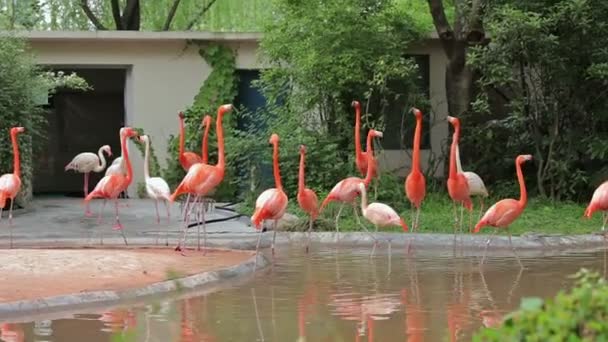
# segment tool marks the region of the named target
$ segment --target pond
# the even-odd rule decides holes
[[[474,331],[485,325],[495,324],[501,316],[517,307],[522,297],[532,296],[549,297],[572,283],[568,276],[583,266],[606,274],[606,251],[522,259],[525,268],[521,269],[514,258],[489,258],[484,267],[479,268],[479,258],[452,254],[451,249],[443,251],[414,251],[409,255],[401,248],[394,248],[390,262],[385,248],[379,248],[371,259],[368,248],[341,248],[316,246],[308,256],[301,248],[279,248],[273,265],[256,273],[249,281],[232,285],[214,293],[182,299],[164,299],[137,306],[75,314],[66,319],[46,320],[18,324],[2,323],[1,341],[59,341],[63,342],[130,341],[380,341],[468,341]]]

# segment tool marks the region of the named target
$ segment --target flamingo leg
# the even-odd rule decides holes
[[[453,232],[454,236],[454,244],[456,239],[456,234],[458,218],[456,204],[456,202],[453,202],[454,221],[453,229],[455,230]]]
[[[160,224],[160,218],[158,206],[158,199],[156,199],[154,200],[155,204],[156,216],[157,220],[157,224]],[[158,245],[158,243],[160,235],[160,229],[157,235],[155,245]]]
[[[411,218],[410,222],[412,222],[412,232],[414,232],[416,227],[415,224],[415,219],[416,209],[413,203],[411,203],[410,210],[410,214]]]
[[[116,223],[113,228],[116,229],[120,230],[122,236],[126,246],[128,244],[124,231],[122,224],[120,223],[119,216],[119,202],[117,197],[115,200],[115,209],[116,219]]]
[[[483,213],[484,205],[484,201],[483,197],[480,197],[480,210],[479,214],[478,221],[481,220]]]
[[[13,246],[13,230],[12,215],[14,200],[14,198],[11,198],[11,203],[9,209],[9,232],[10,238],[9,236],[10,242],[10,247],[12,250]]]
[[[392,238],[389,238],[388,241],[388,274],[386,275],[390,275],[391,273],[392,267]]]
[[[420,214],[421,209],[419,205],[416,209],[416,214],[414,228],[416,230],[418,230],[419,226],[419,222]]]
[[[512,243],[512,238],[511,233],[508,228],[507,229],[509,236],[509,243],[514,254],[521,268],[523,268],[523,265],[521,261],[513,244]]]
[[[175,246],[175,251],[181,251],[182,249],[181,245],[183,244],[185,250],[185,247],[189,223],[191,211],[193,206],[189,206],[186,213],[185,218],[185,222],[182,234],[182,237],[178,239],[178,243],[176,247]]]
[[[253,271],[255,271],[257,266],[257,263],[259,248],[261,240],[262,232],[263,234],[263,230],[260,226],[259,231],[258,238],[256,246],[256,256]]]
[[[378,177],[374,178],[373,186],[374,190],[374,201],[378,200],[377,199],[377,194],[378,182],[378,178],[376,178]]]
[[[185,203],[183,206],[182,211],[183,219],[185,222],[186,216],[184,215],[187,215],[189,209],[190,203],[190,198],[191,194],[189,193],[188,192],[187,197]]]
[[[89,184],[89,179],[90,173],[86,172],[88,173],[84,173],[84,187],[83,191],[84,193],[84,197],[86,198],[88,194]],[[88,202],[86,202],[85,207],[85,217],[89,217],[93,216],[93,214],[90,210],[90,203]]]
[[[201,251],[200,234],[200,206],[196,206],[199,198],[198,194],[193,200],[192,207],[194,207],[195,213],[195,217],[197,221],[197,251]]]
[[[464,205],[465,204],[461,205],[460,212],[459,229],[459,234],[462,234],[463,230],[463,226],[464,210]]]
[[[339,209],[335,219],[336,231],[336,240],[339,240],[339,225],[338,227],[339,218],[343,209],[344,205],[344,203],[342,202]]]
[[[313,226],[313,218],[314,217],[310,216],[309,221],[309,226],[308,230],[307,239],[306,250],[305,248],[306,253],[309,253],[309,249],[311,240],[311,234]]]
[[[480,265],[483,265],[485,261],[486,255],[487,250],[489,245],[490,245],[492,239],[498,230],[498,228],[497,227],[488,239],[485,246],[483,256]]]
[[[375,236],[376,235],[378,234],[378,227],[376,224],[375,226],[374,242],[372,250],[370,254],[370,258],[374,256],[375,252],[378,242],[376,237]]]
[[[168,240],[169,233],[170,227],[170,221],[171,223],[170,216],[170,210],[168,200],[165,199],[164,202],[166,208],[167,214],[167,224],[166,237],[166,241],[165,245],[167,246],[169,245]]]
[[[207,235],[206,226],[205,213],[205,209],[204,205],[200,207],[200,215],[201,219],[199,223],[202,222],[203,232],[203,255],[206,255],[207,249]],[[204,204],[204,199],[204,198],[201,197],[200,200],[202,200]]]
[[[273,237],[271,247],[272,254],[274,257],[275,253],[275,247],[276,233],[278,225],[278,220],[274,220],[273,227]]]
[[[102,214],[106,205],[107,201],[104,197],[102,206],[101,206],[97,222],[99,226],[102,222]],[[104,231],[103,227],[101,227],[100,234],[100,244],[103,245],[103,239]]]
[[[602,223],[603,223],[602,227],[602,231],[606,230],[605,229],[606,224],[607,222],[608,216],[607,216],[605,211],[602,211]]]

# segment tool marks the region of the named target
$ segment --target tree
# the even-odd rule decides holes
[[[483,23],[485,0],[454,1],[455,9],[453,24],[449,23],[443,0],[428,0],[430,11],[434,25],[448,60],[445,80],[449,115],[459,116],[468,111],[474,95],[474,89],[475,77],[474,73],[467,64],[467,54],[470,47],[487,43]]]
[[[132,30],[137,31],[141,29],[141,17],[142,7],[139,0],[125,0],[122,8],[119,0],[96,0],[94,8],[89,4],[89,0],[80,0],[80,5],[84,13],[97,30],[108,30],[108,28],[103,22],[98,15],[95,14],[95,8],[102,9],[107,6],[107,1],[109,1],[114,26],[116,30]],[[186,30],[191,30],[209,10],[217,0],[207,0],[198,4],[199,8],[189,20],[185,27]],[[164,31],[170,30],[171,26],[181,2],[181,0],[171,0],[168,12],[160,29]]]

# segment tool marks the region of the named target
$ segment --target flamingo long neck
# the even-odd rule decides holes
[[[202,143],[202,161],[204,164],[208,164],[208,136],[210,128],[210,122],[206,124]]]
[[[362,156],[360,131],[361,127],[361,119],[360,106],[356,105],[358,106],[355,106],[355,115],[356,113],[355,122],[355,149],[356,157],[359,158]]]
[[[130,184],[133,176],[132,167],[131,162],[129,158],[129,154],[127,146],[128,146],[127,141],[128,138],[125,133],[125,135],[121,136],[121,151],[123,155],[123,162],[125,162],[127,170],[126,181],[127,179],[127,184]]]
[[[416,125],[414,137],[413,147],[412,166],[412,170],[415,171],[420,172],[420,146],[422,126],[422,118],[416,117]]]
[[[298,193],[302,193],[304,191],[305,187],[305,154],[302,150],[302,152],[300,152],[299,173],[298,182]]]
[[[373,165],[372,161],[373,155],[373,148],[372,143],[373,135],[371,129],[368,133],[367,137],[366,150],[366,157],[368,158],[368,162],[367,167],[366,176],[364,180],[366,187],[370,184],[372,177],[372,169]]]
[[[179,154],[180,158],[184,153],[185,137],[185,135],[184,120],[180,115],[179,120],[179,130],[180,128],[179,135]]]
[[[223,171],[225,169],[224,142],[224,138],[222,122],[223,116],[224,114],[222,110],[218,110],[218,115],[216,121],[217,138],[218,150],[218,158],[217,167]]]
[[[106,166],[106,160],[103,154],[104,148],[103,150],[103,147],[98,150],[98,157],[100,161],[100,165],[97,165],[94,170],[94,172],[101,172]]]
[[[456,157],[456,151],[458,147],[460,131],[460,129],[459,125],[455,125],[455,130],[453,136],[450,152],[449,176],[449,178],[455,179],[457,174]]]
[[[17,136],[17,132],[15,132],[11,134],[11,138],[13,151],[14,159],[14,174],[18,177],[20,177],[20,157],[18,143]]]
[[[461,161],[459,151],[459,145],[457,145],[456,150],[456,158],[455,156],[456,162],[457,172],[460,173],[464,172],[463,171],[461,164]]]
[[[362,188],[361,191],[361,208],[363,215],[365,215],[367,208],[368,205],[367,200],[367,192],[365,188]]]
[[[149,139],[146,139],[145,141],[145,145],[144,164],[144,175],[145,179],[149,179],[150,178],[149,169],[149,157],[150,143]]]
[[[273,171],[275,182],[275,186],[279,191],[283,191],[281,180],[279,166],[279,160],[278,142],[274,142],[276,143],[273,143]]]
[[[520,195],[519,204],[522,209],[526,206],[527,202],[527,194],[524,177],[523,174],[521,167],[521,163],[520,162],[516,162],[516,168],[517,176],[520,188]]]

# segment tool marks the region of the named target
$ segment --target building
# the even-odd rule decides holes
[[[110,144],[116,155],[120,153],[118,130],[123,124],[143,128],[153,141],[159,161],[163,164],[166,159],[166,144],[170,134],[176,134],[178,129],[177,112],[188,108],[211,69],[198,54],[199,44],[218,43],[232,47],[236,52],[237,69],[240,74],[239,98],[253,97],[250,82],[258,76],[261,65],[257,57],[258,40],[262,37],[256,33],[165,32],[101,31],[34,31],[18,33],[28,39],[39,64],[58,70],[76,71],[93,85],[94,91],[82,93],[57,93],[47,106],[51,110],[48,152],[37,161],[34,192],[81,192],[81,178],[65,174],[63,167],[77,153],[97,150],[102,144]],[[433,116],[430,138],[421,158],[426,164],[430,151],[440,156],[443,142],[449,130],[444,118],[447,114],[447,104],[444,85],[446,58],[436,37],[431,37],[409,51],[429,67],[422,68],[431,100]],[[381,169],[406,174],[410,161],[406,152],[393,144],[379,157]],[[136,166],[134,184],[143,180],[143,173]],[[132,153],[135,166],[142,165],[140,153]],[[443,173],[443,159],[437,165],[436,175]],[[91,181],[96,182],[102,175],[97,175]]]

